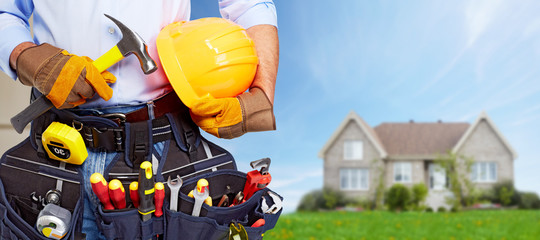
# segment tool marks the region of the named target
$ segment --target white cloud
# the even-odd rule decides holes
[[[490,24],[496,17],[496,15],[502,4],[502,0],[478,0],[476,1],[469,1],[469,5],[466,7],[465,12],[467,32],[468,34],[467,47],[472,46],[478,39],[481,35],[485,33]]]

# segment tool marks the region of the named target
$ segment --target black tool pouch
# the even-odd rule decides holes
[[[140,156],[145,160],[152,161],[153,165],[157,165],[155,181],[165,182],[170,177],[174,179],[178,174],[187,183],[209,174],[216,174],[223,171],[231,171],[244,176],[231,179],[239,188],[243,188],[245,182],[245,174],[237,171],[233,156],[227,151],[211,142],[201,136],[198,128],[191,120],[188,114],[167,114],[166,119],[169,123],[168,125],[151,123],[147,125],[160,125],[159,129],[155,128],[146,135],[158,142],[163,142],[163,152],[152,148],[148,149],[139,148],[139,153],[146,152],[146,156]],[[132,203],[128,201],[128,209],[108,211],[100,208],[97,215],[98,226],[107,239],[149,239],[159,235],[167,239],[177,239],[185,234],[174,230],[179,219],[177,216],[172,217],[168,208],[170,193],[169,186],[165,186],[166,195],[163,209],[164,215],[160,217],[153,216],[150,220],[143,222],[137,209],[133,208]],[[129,188],[129,184],[138,179],[138,162],[134,162],[128,154],[135,154],[132,150],[126,149],[125,154],[120,153],[106,170],[104,175],[107,180],[118,179],[123,183],[125,190]],[[134,134],[134,130],[127,130],[126,141],[132,142],[135,134],[141,138],[142,131]],[[200,217],[198,229],[205,229],[208,218]],[[253,206],[246,204],[236,207],[245,211],[243,206],[253,208]],[[168,134],[168,129],[172,135],[168,137],[159,138],[158,136]],[[184,239],[205,239],[195,235],[194,237]],[[128,190],[126,190],[126,199],[130,200]],[[130,129],[132,125],[127,124],[125,129]],[[223,182],[228,179],[218,179]],[[219,229],[222,234],[224,229]],[[193,217],[187,215],[188,219]],[[246,218],[246,213],[242,218]],[[129,144],[133,146],[138,144]]]
[[[49,239],[39,233],[36,227],[36,222],[39,212],[43,209],[47,192],[59,188],[62,194],[59,206],[70,211],[71,219],[67,233],[62,239],[80,239],[85,237],[81,234],[82,226],[82,217],[84,208],[83,187],[83,176],[80,165],[64,164],[56,160],[52,160],[48,158],[41,143],[41,135],[54,120],[66,124],[72,124],[72,120],[77,117],[69,112],[52,109],[35,119],[32,123],[30,137],[4,153],[0,161],[0,233],[1,239]],[[80,122],[99,127],[112,127],[116,125],[112,120],[97,117],[80,117]]]
[[[82,227],[82,219],[83,205],[81,188],[82,174],[74,165],[66,164],[65,169],[61,168],[59,161],[51,160],[41,156],[28,138],[18,145],[7,151],[1,158],[0,177],[0,233],[2,239],[48,239],[38,232],[35,225],[39,212],[43,207],[44,198],[49,190],[57,189],[57,180],[62,180],[62,195],[60,206],[70,211],[72,215],[68,233],[63,239],[75,239],[75,232],[80,232]]]
[[[192,211],[194,203],[194,199],[186,195],[196,187],[198,179],[203,178],[207,179],[209,183],[210,195],[214,203],[218,203],[221,197],[226,193],[226,189],[236,193],[243,190],[246,179],[246,174],[235,170],[219,170],[186,181],[181,189],[178,212],[173,212],[167,207],[165,211],[166,221],[166,227],[165,236],[170,239],[177,239],[179,235],[184,239],[228,239],[231,221],[243,225],[250,240],[255,239],[262,239],[263,233],[274,227],[281,213],[281,209],[276,213],[263,213],[261,206],[264,197],[267,204],[273,204],[272,200],[269,196],[270,189],[265,188],[256,192],[253,196],[243,203],[230,207],[222,207],[203,205],[199,217],[192,216]],[[258,227],[249,227],[260,219],[264,219],[265,225]]]
[[[78,117],[64,111],[52,110],[42,115],[32,123],[32,130],[29,138],[5,153],[0,160],[0,233],[1,239],[46,239],[35,229],[35,223],[40,207],[31,198],[44,197],[48,191],[57,187],[59,178],[63,180],[63,194],[60,206],[70,211],[72,215],[71,223],[68,233],[63,239],[77,239],[82,228],[83,199],[82,174],[81,167],[67,164],[63,170],[58,161],[48,159],[41,145],[41,134],[51,122],[58,121],[66,124],[81,123],[80,128],[87,147],[100,147],[109,151],[117,151],[116,156],[103,174],[106,180],[119,179],[124,186],[128,208],[116,210],[103,210],[101,206],[95,214],[98,227],[107,239],[155,239],[158,235],[164,239],[227,239],[230,223],[234,222],[244,225],[250,239],[260,239],[266,230],[273,228],[281,212],[263,213],[260,206],[264,198],[269,205],[273,201],[268,195],[269,189],[265,188],[257,192],[246,202],[232,207],[217,207],[203,206],[199,217],[191,216],[194,201],[186,195],[195,186],[197,179],[206,178],[210,184],[210,195],[216,203],[229,185],[231,191],[242,191],[246,181],[246,174],[238,171],[233,156],[227,151],[202,137],[197,126],[192,122],[186,107],[179,112],[167,114],[157,119],[134,123],[127,123],[121,128],[109,119],[90,116]],[[178,197],[178,212],[172,212],[169,207],[170,189],[165,185],[165,197],[163,205],[163,216],[157,217],[153,214],[149,220],[143,222],[138,210],[134,208],[129,195],[129,183],[138,180],[139,165],[143,161],[150,161],[155,168],[155,181],[164,182],[170,177],[174,179],[178,175],[185,181]],[[265,219],[265,224],[260,227],[248,227],[259,219]],[[121,142],[111,141],[111,136],[122,140]],[[156,149],[156,143],[161,143],[162,149]]]

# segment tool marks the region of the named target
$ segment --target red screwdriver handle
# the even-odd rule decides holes
[[[100,201],[102,203],[105,210],[114,210],[114,208],[111,202],[109,197],[109,193],[107,183],[103,176],[99,173],[95,173],[91,175],[90,179],[93,192],[94,192]]]
[[[122,209],[126,208],[125,191],[123,186],[121,182],[117,179],[114,179],[110,181],[109,186],[109,195],[112,202],[116,209]]]
[[[155,206],[155,213],[154,213],[156,217],[159,217],[163,215],[163,203],[165,196],[164,184],[162,182],[158,182],[156,183],[155,184],[154,204]]]
[[[137,208],[139,207],[139,200],[138,187],[138,183],[137,181],[133,181],[129,186],[130,192],[130,197],[134,207]]]

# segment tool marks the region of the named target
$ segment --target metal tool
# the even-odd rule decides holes
[[[196,186],[188,195],[189,196],[194,198],[194,204],[192,212],[192,216],[198,217],[200,215],[201,207],[202,209],[202,204],[206,202],[206,203],[211,206],[212,205],[211,200],[209,196],[208,182],[206,179],[202,178],[203,179],[199,179]],[[209,204],[208,203],[208,199],[210,200]]]
[[[104,15],[112,20],[117,26],[122,34],[122,39],[112,48],[106,53],[94,61],[93,63],[100,72],[102,72],[117,62],[131,54],[135,54],[138,58],[142,69],[145,74],[149,74],[157,70],[157,66],[154,60],[150,56],[147,49],[147,46],[143,39],[136,33],[127,27],[121,22],[106,14]],[[29,106],[11,119],[11,124],[18,133],[22,133],[27,124],[53,107],[53,105],[46,97],[42,95]]]
[[[251,167],[254,169],[260,168],[260,170],[254,170],[247,173],[247,179],[244,188],[244,200],[248,200],[255,192],[264,188],[271,182],[271,176],[268,171],[271,162],[270,158],[262,158],[264,159],[257,160],[250,163]]]
[[[231,240],[248,240],[248,236],[246,231],[244,227],[240,224],[233,220],[230,224],[229,230],[229,234],[228,239]]]
[[[155,207],[156,209],[154,215],[157,217],[159,217],[163,215],[163,203],[165,196],[164,184],[162,182],[159,182],[155,183],[155,187],[154,201]]]
[[[179,175],[177,175],[175,179],[173,181],[169,175],[168,179],[167,184],[170,189],[171,193],[170,198],[170,210],[177,213],[179,192],[181,187],[183,183],[183,181]]]
[[[267,191],[268,195],[272,198],[273,202],[274,203],[270,206],[267,205],[266,199],[264,196],[262,197],[261,208],[262,212],[265,213],[275,214],[279,212],[282,208],[282,201],[280,197],[278,195],[271,191]]]
[[[219,202],[217,206],[218,207],[228,207],[231,203],[233,201],[229,200],[232,198],[228,196],[231,195],[231,197],[233,193],[230,186],[228,185],[227,184],[225,194],[222,195],[222,197]]]
[[[153,202],[154,198],[154,178],[152,170],[152,165],[149,161],[145,161],[141,163],[139,171],[138,190],[140,203],[139,204],[138,210],[142,217],[142,221],[147,221],[151,219],[152,213],[156,210]]]
[[[125,191],[123,186],[121,182],[117,179],[114,179],[109,182],[109,196],[111,200],[111,201],[116,209],[122,209],[126,208]]]
[[[90,180],[92,189],[102,204],[103,204],[103,208],[106,210],[113,210],[114,208],[110,200],[108,189],[108,185],[102,174],[98,173],[95,173],[91,175]]]
[[[53,239],[62,239],[68,232],[71,220],[71,212],[68,210],[57,205],[60,203],[61,195],[58,190],[52,190],[47,193],[45,199],[46,199],[47,205],[40,212],[37,219],[36,223],[36,227],[41,234],[48,238]]]
[[[232,204],[230,204],[230,207],[232,207],[239,204],[243,203],[245,201],[244,197],[244,193],[241,191],[239,192],[238,192],[233,200]]]

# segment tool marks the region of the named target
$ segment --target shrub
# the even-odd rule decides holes
[[[448,210],[444,207],[440,206],[439,208],[438,206],[437,212],[445,212]],[[457,212],[457,209],[456,210]]]
[[[324,188],[323,191],[323,197],[325,201],[325,207],[322,208],[325,209],[334,209],[337,207],[344,207],[349,202],[341,191],[334,190],[330,188]]]
[[[411,195],[410,191],[408,188],[401,184],[394,184],[389,190],[385,199],[388,206],[390,210],[394,211],[399,210],[407,210],[407,206],[410,201]]]
[[[510,204],[512,199],[511,198],[514,194],[514,193],[513,189],[508,189],[508,188],[504,186],[500,189],[499,194],[499,199],[502,205],[507,206]]]
[[[423,183],[419,183],[412,186],[412,198],[411,203],[415,209],[419,209],[421,205],[425,200],[427,196],[428,192],[428,190],[425,184]]]
[[[376,207],[375,201],[371,200],[368,198],[353,198],[355,199],[350,199],[345,202],[347,202],[346,206],[361,208],[365,210],[369,210],[377,208]]]
[[[494,203],[498,203],[504,206],[517,205],[518,205],[520,201],[519,196],[520,198],[519,194],[516,194],[517,191],[515,189],[512,181],[506,181],[495,184],[492,189],[492,195],[493,197],[492,202]]]
[[[303,196],[297,208],[298,211],[316,211],[324,207],[325,206],[325,202],[323,196],[322,190],[315,190],[310,192]]]
[[[297,209],[299,211],[317,211],[320,209],[334,209],[337,207],[344,207],[349,201],[342,192],[338,191],[329,188],[325,188],[322,190],[315,190],[310,192],[303,196]]]
[[[425,212],[433,212],[433,209],[431,207],[427,207],[425,210]]]
[[[540,209],[540,199],[536,192],[519,192],[520,198],[519,208],[524,209]]]

